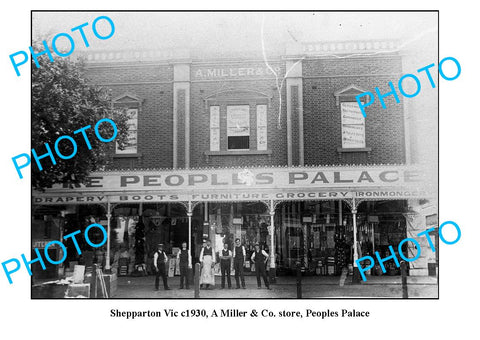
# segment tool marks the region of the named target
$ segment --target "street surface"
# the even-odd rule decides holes
[[[401,276],[391,276],[369,277],[365,283],[351,284],[352,277],[348,276],[343,287],[339,285],[340,276],[311,276],[302,278],[302,298],[402,298]],[[200,290],[200,298],[217,299],[242,298],[252,298],[267,299],[272,298],[293,299],[297,297],[296,277],[277,277],[277,283],[272,285],[272,290],[268,290],[264,287],[257,289],[256,278],[252,276],[246,276],[246,289],[235,289],[235,282],[232,277],[233,289],[221,289],[220,284],[221,278],[217,276],[215,288],[211,290]],[[166,291],[161,287],[159,291],[154,291],[154,275],[145,277],[119,277],[117,291],[113,298],[164,298],[169,299],[184,298],[189,299],[194,297],[194,290],[179,289],[179,277],[168,278],[168,283],[171,290]],[[439,292],[436,277],[408,277],[408,290],[409,298],[437,298]]]

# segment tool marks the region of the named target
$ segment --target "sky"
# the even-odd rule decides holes
[[[430,12],[279,12],[262,13],[254,12],[97,12],[33,12],[33,36],[53,36],[58,33],[69,32],[72,28],[84,23],[90,23],[85,30],[91,44],[88,50],[113,50],[190,48],[212,52],[233,51],[250,51],[261,50],[262,33],[262,22],[264,19],[264,42],[267,50],[274,51],[285,43],[302,42],[317,42],[376,39],[390,39],[411,40],[425,32],[437,33],[437,14]],[[94,38],[91,28],[92,20],[101,15],[106,15],[112,19],[115,25],[114,39],[102,40]],[[76,32],[71,34],[77,42],[75,48],[81,50],[85,48]],[[108,33],[108,25],[102,28]]]

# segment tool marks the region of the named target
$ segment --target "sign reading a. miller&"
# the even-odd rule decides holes
[[[256,65],[249,67],[193,67],[192,72],[193,78],[196,80],[202,80],[232,78],[240,78],[263,77],[271,77],[275,75],[270,68],[265,65]],[[278,66],[273,64],[272,68],[279,76],[282,69]]]

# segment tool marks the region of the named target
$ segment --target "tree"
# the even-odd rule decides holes
[[[51,186],[56,183],[82,183],[91,171],[102,170],[111,162],[110,156],[113,152],[116,141],[122,149],[126,144],[128,131],[126,110],[114,109],[109,95],[106,90],[89,83],[85,76],[85,66],[82,60],[75,60],[71,58],[55,58],[55,62],[50,62],[46,56],[42,56],[39,61],[41,67],[37,68],[32,61],[32,147],[39,156],[47,152],[45,142],[49,145],[55,157],[57,164],[53,165],[49,157],[41,159],[42,171],[33,165],[34,161],[32,156],[32,188],[42,190]],[[109,143],[102,142],[95,136],[94,127],[101,118],[109,118],[113,120],[118,129],[118,134],[115,140]],[[68,135],[75,140],[77,147],[77,152],[73,158],[64,160],[56,156],[54,149],[55,142],[61,135]],[[58,147],[63,156],[73,154],[73,145],[67,140],[62,140]],[[106,123],[99,125],[99,133],[106,138],[113,135],[113,128]],[[90,150],[81,133],[75,134],[73,132],[88,125],[92,127],[85,131],[91,144]],[[39,41],[32,46],[34,50],[39,51],[45,48]]]

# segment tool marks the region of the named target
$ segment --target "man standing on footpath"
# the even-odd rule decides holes
[[[190,289],[189,286],[189,281],[188,272],[189,268],[192,268],[192,264],[190,251],[187,247],[187,243],[183,241],[181,250],[179,251],[177,255],[177,259],[179,259],[180,277],[180,289],[184,289],[184,280],[186,289]]]
[[[266,273],[266,264],[268,260],[269,256],[265,251],[264,249],[260,250],[260,246],[257,242],[255,245],[255,250],[251,257],[251,259],[255,264],[255,268],[257,280],[257,283],[258,289],[261,289],[261,281],[260,276],[262,276],[264,281],[265,286],[270,290],[271,289],[269,285],[268,279]]]
[[[200,280],[200,287],[205,284],[205,289],[211,289],[215,284],[215,278],[213,269],[215,265],[215,260],[213,250],[211,246],[211,242],[208,238],[206,241],[206,246],[202,248],[199,259],[202,265]]]
[[[242,288],[245,289],[244,270],[244,266],[246,258],[246,252],[245,248],[241,243],[239,238],[238,237],[235,241],[235,246],[233,250],[233,258],[235,274],[236,286],[237,289],[240,289],[240,285],[239,278],[241,279]]]
[[[221,289],[225,289],[225,276],[227,277],[228,287],[229,289],[233,288],[231,286],[231,278],[230,274],[231,270],[231,265],[232,253],[228,248],[228,244],[224,243],[223,249],[221,250],[220,254],[221,273],[222,277],[221,282]]]
[[[163,249],[163,244],[159,244],[158,246],[158,250],[155,252],[154,257],[154,264],[156,272],[155,285],[155,290],[158,291],[159,289],[159,277],[161,276],[163,280],[164,288],[166,290],[170,290],[169,286],[168,288],[167,280],[166,265],[168,261],[168,258],[166,254]]]

